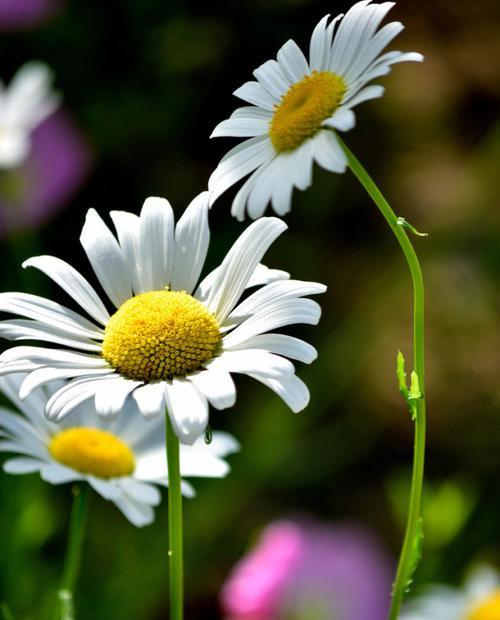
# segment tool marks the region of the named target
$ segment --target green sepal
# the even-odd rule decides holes
[[[411,376],[411,384],[408,398],[412,400],[420,399],[422,396],[419,385],[419,379],[416,371],[412,371]]]

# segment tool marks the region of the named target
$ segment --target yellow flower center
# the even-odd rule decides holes
[[[63,431],[53,437],[49,445],[49,450],[53,458],[64,465],[83,473],[91,474],[103,478],[111,478],[130,475],[134,471],[135,465],[134,455],[130,448],[120,439],[109,432],[100,429],[81,427],[75,427]]]
[[[496,590],[490,597],[473,608],[472,612],[468,614],[466,620],[500,620],[500,590]]]
[[[159,290],[140,294],[127,300],[110,319],[106,327],[102,350],[103,357],[125,377],[146,382],[165,379],[199,369],[203,363],[213,357],[220,339],[219,327],[217,321],[204,305],[187,293]]]
[[[280,152],[294,150],[306,140],[316,134],[325,120],[331,116],[340,103],[346,91],[346,86],[342,78],[328,71],[320,72],[314,71],[311,75],[307,75],[300,81],[292,85],[282,98],[281,102],[277,105],[272,119],[270,123],[269,136],[276,151]]]

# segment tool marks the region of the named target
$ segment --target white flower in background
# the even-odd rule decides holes
[[[426,592],[409,603],[401,615],[401,620],[500,620],[500,574],[491,567],[483,566],[472,573],[462,589],[454,588],[445,585],[430,587]]]
[[[308,61],[293,39],[284,44],[277,54],[277,60],[268,60],[253,72],[257,81],[247,82],[234,92],[235,96],[253,105],[236,109],[230,118],[220,123],[210,137],[229,136],[249,138],[225,154],[209,181],[212,203],[225,191],[244,177],[253,172],[235,197],[232,207],[232,215],[243,220],[246,207],[250,217],[255,219],[262,215],[271,200],[275,212],[282,216],[290,210],[293,187],[304,190],[311,185],[313,161],[329,171],[340,173],[345,171],[347,162],[344,152],[336,138],[335,131],[347,131],[355,126],[354,107],[362,102],[382,96],[384,89],[379,85],[366,85],[371,81],[390,72],[392,64],[404,61],[420,61],[424,58],[418,53],[381,52],[404,29],[400,22],[390,22],[378,30],[380,24],[394,3],[370,4],[370,0],[364,0],[355,4],[344,16],[340,15],[331,20],[328,14],[318,24],[312,34]]]
[[[301,340],[281,333],[266,333],[296,323],[317,324],[321,315],[320,305],[304,296],[325,292],[324,284],[291,280],[286,272],[268,269],[259,262],[272,242],[287,228],[278,218],[263,218],[248,227],[232,247],[221,264],[196,287],[209,246],[208,192],[195,198],[174,228],[173,212],[167,200],[152,197],[145,201],[140,217],[126,212],[110,213],[117,231],[118,241],[94,210],[89,210],[80,240],[99,282],[116,309],[111,315],[89,282],[71,266],[56,257],[40,256],[27,260],[24,265],[38,268],[62,287],[93,321],[53,301],[24,293],[0,293],[0,311],[16,314],[27,318],[0,321],[0,336],[14,340],[39,340],[61,345],[62,349],[22,346],[9,349],[0,356],[0,373],[29,372],[19,391],[22,399],[38,386],[60,379],[74,379],[55,392],[46,404],[46,416],[56,422],[85,400],[94,398],[96,412],[105,417],[117,415],[131,394],[143,415],[148,418],[168,411],[174,430],[183,443],[191,444],[204,432],[208,421],[208,402],[219,410],[233,406],[237,395],[231,373],[245,373],[273,389],[294,412],[303,409],[309,401],[309,390],[297,376],[290,358],[309,363],[318,355],[313,347]],[[241,300],[247,287],[263,286]]]
[[[168,479],[165,452],[165,417],[148,422],[136,412],[133,400],[126,405],[120,417],[113,421],[106,421],[97,416],[92,401],[87,401],[78,407],[58,425],[48,422],[43,413],[48,400],[60,385],[56,384],[35,390],[23,400],[18,399],[18,390],[25,376],[15,374],[0,378],[0,389],[24,415],[14,413],[0,406],[0,450],[19,455],[4,462],[4,471],[13,474],[25,474],[38,472],[47,483],[60,484],[82,480],[88,482],[94,490],[106,499],[113,502],[135,526],[145,526],[154,520],[154,506],[160,503],[161,496],[157,486],[168,486]],[[181,446],[180,459],[181,475],[188,477],[224,477],[229,471],[229,466],[222,458],[240,449],[237,440],[227,433],[214,432],[209,446],[202,437],[192,446]],[[195,492],[190,484],[183,480],[183,494],[191,498]]]
[[[0,169],[12,169],[22,164],[28,157],[31,147],[31,132],[58,107],[60,100],[59,96],[51,90],[52,80],[52,73],[46,65],[34,61],[28,63],[18,70],[6,88],[0,81]]]

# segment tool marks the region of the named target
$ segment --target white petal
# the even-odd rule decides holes
[[[207,300],[207,306],[215,315],[218,321],[222,322],[231,311],[237,303],[256,267],[271,244],[287,227],[284,222],[276,218],[262,218],[252,224],[242,233],[225,258],[219,269]]]
[[[228,317],[228,322],[240,322],[248,318],[257,311],[261,312],[274,305],[282,300],[287,299],[299,298],[324,293],[327,289],[326,285],[315,282],[311,282],[287,279],[270,283],[254,292],[235,308]]]
[[[192,201],[178,222],[175,231],[175,257],[173,274],[171,280],[171,286],[173,290],[183,290],[191,294],[195,287],[200,276],[206,258],[210,237],[208,222],[208,202],[209,196],[208,192],[203,192]]]
[[[353,112],[349,109],[341,105],[330,118],[323,122],[323,126],[330,127],[337,129],[341,131],[347,131],[351,129],[355,126],[355,116]]]
[[[23,400],[19,399],[19,391],[26,375],[21,374],[8,375],[0,378],[0,389],[17,409],[23,412],[33,425],[43,437],[49,438],[51,430],[51,426],[43,414],[48,397],[45,390],[40,390],[31,395]]]
[[[274,105],[279,102],[279,97],[273,97],[260,83],[253,81],[248,81],[232,93],[237,97],[252,104],[270,111],[274,111]]]
[[[234,382],[229,373],[223,370],[217,370],[206,370],[195,373],[188,376],[188,380],[192,381],[198,389],[207,399],[212,406],[220,410],[232,407],[236,401],[236,390]]]
[[[165,382],[150,383],[142,386],[134,391],[133,397],[137,404],[141,413],[145,419],[151,419],[165,413],[164,391],[165,393]]]
[[[265,351],[259,350],[246,349],[244,350],[238,350],[224,351],[222,355],[210,361],[206,366],[210,371],[215,370],[225,370],[230,373],[234,372],[244,374],[256,374],[268,377],[279,378],[292,375],[294,372],[294,365],[288,360],[280,356]]]
[[[174,254],[174,221],[172,209],[168,201],[162,198],[150,197],[144,203],[140,217],[140,238],[141,292],[164,289],[170,282],[173,268]]]
[[[269,119],[239,118],[230,118],[219,123],[215,128],[209,138],[228,136],[231,137],[253,137],[267,134],[269,130]]]
[[[223,342],[224,347],[231,348],[246,341],[253,336],[289,325],[298,324],[306,324],[317,325],[321,316],[321,307],[315,301],[308,299],[292,299],[279,300],[273,304],[267,305],[252,315],[245,321],[224,337]]]
[[[38,321],[23,319],[12,319],[14,320],[0,321],[0,336],[11,341],[36,340],[49,342],[73,348],[99,353],[103,346],[89,339],[74,335],[68,336],[64,330],[60,330],[57,326],[49,326],[41,325]]]
[[[67,293],[91,316],[102,325],[106,325],[110,318],[109,314],[101,300],[93,288],[85,278],[75,269],[61,259],[51,256],[39,256],[30,258],[23,263],[23,268],[29,267],[33,267],[43,272],[63,289]]]
[[[279,64],[276,60],[268,60],[256,69],[253,73],[262,86],[270,93],[272,97],[279,100],[288,89],[291,84],[291,82],[283,73]]]
[[[334,133],[328,130],[324,130],[317,133],[313,140],[314,148],[314,158],[320,166],[332,172],[339,173],[344,173],[347,166],[347,158]]]
[[[43,463],[39,460],[26,457],[17,457],[7,460],[3,465],[3,469],[5,473],[14,474],[26,474],[33,473],[39,471]]]
[[[244,119],[265,120],[268,122],[273,118],[273,112],[259,108],[255,106],[243,106],[234,110],[230,117],[231,119],[235,119],[239,118]]]
[[[247,284],[247,288],[263,285],[278,280],[288,279],[290,274],[282,270],[268,268],[265,264],[260,263],[256,267]],[[195,297],[201,301],[205,301],[215,280],[220,266],[208,274],[200,284],[195,293]]]
[[[302,80],[309,71],[309,66],[302,52],[296,43],[291,38],[278,50],[277,58],[284,76],[292,83]]]
[[[355,51],[355,47],[350,45],[350,41],[356,38],[357,25],[364,23],[366,7],[370,0],[363,0],[355,4],[349,9],[343,18],[340,23],[333,42],[330,54],[331,61],[328,68],[333,72],[339,75],[343,75],[341,69],[350,58]]]
[[[283,378],[269,378],[255,373],[250,375],[255,379],[261,382],[273,390],[277,395],[281,397],[294,413],[300,412],[308,405],[310,398],[310,394],[308,389],[304,382],[295,375]]]
[[[195,387],[192,383],[184,379],[180,379],[174,378],[171,383],[166,384],[165,393],[168,411],[172,425],[181,442],[185,444],[192,445],[200,435],[204,433],[208,420],[208,404],[206,400]]]
[[[347,106],[350,108],[355,106],[365,101],[380,97],[383,95],[385,88],[379,85],[371,85],[357,92],[357,94],[351,97],[350,94],[346,97],[342,107]]]
[[[80,237],[80,241],[84,249],[99,282],[110,299],[117,308],[132,296],[131,282],[125,257],[117,241],[109,229],[94,209],[90,209],[87,213],[86,220]]]
[[[101,381],[95,388],[95,409],[98,415],[104,418],[112,418],[118,415],[122,409],[126,399],[132,390],[142,383],[139,381],[133,381],[120,376],[115,375]]]
[[[189,477],[210,477],[214,478],[226,476],[230,470],[229,465],[223,460],[212,454],[209,446],[200,444],[204,442],[204,438],[200,438],[194,446],[181,446],[180,453],[180,459],[182,475]]]
[[[310,59],[309,63],[311,71],[323,71],[327,69],[332,42],[333,32],[336,24],[343,16],[339,15],[327,26],[330,15],[325,15],[316,26],[313,32],[310,43]]]
[[[210,204],[214,203],[216,199],[230,187],[264,163],[274,157],[275,152],[269,137],[267,136],[258,136],[244,141],[229,151],[209,178]]]
[[[8,362],[22,360],[27,360],[35,363],[51,365],[58,364],[68,368],[72,366],[76,368],[104,368],[109,367],[109,363],[100,356],[56,349],[32,346],[18,346],[4,351],[0,356],[0,362]]]
[[[49,420],[57,422],[83,402],[88,399],[94,396],[96,390],[99,386],[99,379],[91,378],[73,380],[53,394],[47,403],[45,414]]]
[[[212,440],[208,446],[209,452],[219,457],[224,457],[240,451],[241,447],[237,439],[232,435],[225,432],[215,431],[212,435]],[[201,442],[205,443],[205,439],[202,437],[197,441],[201,446]]]
[[[142,291],[141,284],[141,277],[142,273],[140,259],[140,221],[138,216],[129,212],[119,211],[111,211],[110,215],[115,227],[121,248],[126,260],[131,280],[133,293],[137,294]]]
[[[277,156],[265,166],[261,166],[258,172],[259,174],[258,178],[255,177],[248,193],[247,206],[247,210],[248,214],[251,219],[256,219],[262,216],[267,206],[271,200],[276,185],[281,182],[282,164],[281,156]]]
[[[128,496],[123,494],[120,498],[114,501],[115,504],[130,522],[137,527],[142,527],[151,524],[154,520],[154,511],[149,505],[138,502],[135,501]]]
[[[267,334],[262,334],[255,336],[236,346],[236,349],[248,348],[253,349],[260,349],[309,364],[317,358],[317,351],[313,346],[304,341],[294,337],[282,334],[276,334],[271,333]]]
[[[126,494],[134,500],[138,502],[154,506],[158,505],[161,501],[161,495],[159,491],[155,486],[129,478],[120,479],[120,485]]]
[[[109,374],[113,374],[114,370],[110,368],[88,369],[63,368],[41,367],[29,373],[24,380],[20,388],[19,395],[22,400],[31,395],[34,390],[41,386],[56,380],[75,378],[82,376],[95,376]]]
[[[40,470],[40,474],[43,480],[52,484],[62,484],[73,481],[84,479],[81,473],[55,462],[49,464],[43,465]]]
[[[70,335],[75,335],[89,338],[102,339],[102,329],[97,327],[88,320],[61,305],[39,296],[22,293],[0,293],[0,311],[20,315],[37,321],[44,325],[57,329]]]
[[[94,489],[98,493],[105,499],[109,501],[115,501],[119,499],[122,495],[122,491],[119,485],[115,481],[107,480],[90,475],[86,477],[88,482]]]

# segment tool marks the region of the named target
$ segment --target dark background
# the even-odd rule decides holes
[[[494,0],[471,2],[463,0],[402,1],[389,15],[407,26],[392,48],[423,52],[426,63],[397,65],[391,75],[379,81],[387,88],[385,97],[359,106],[357,127],[345,139],[378,182],[396,211],[430,236],[414,239],[425,272],[427,296],[427,388],[429,419],[426,502],[426,551],[416,582],[459,579],[469,563],[482,559],[499,563],[500,475],[500,221],[497,195],[500,153],[498,110],[500,94],[498,3]],[[331,521],[356,520],[374,529],[395,558],[401,542],[411,454],[412,423],[397,390],[394,365],[398,348],[411,360],[411,290],[407,270],[391,233],[351,174],[333,175],[316,168],[312,189],[294,195],[289,231],[270,250],[265,263],[291,272],[294,277],[328,283],[321,326],[296,329],[320,350],[316,364],[298,369],[313,393],[309,409],[295,416],[268,390],[238,376],[239,401],[232,411],[211,413],[213,428],[231,430],[242,442],[242,452],[231,459],[233,471],[226,480],[194,481],[199,497],[185,504],[186,582],[189,620],[218,618],[217,593],[231,567],[266,523],[283,515],[306,513]],[[217,1],[109,0],[105,2],[68,2],[54,18],[36,30],[0,35],[0,75],[5,81],[26,61],[37,57],[52,66],[65,106],[93,148],[95,165],[88,181],[71,203],[41,229],[18,232],[1,243],[1,288],[60,296],[44,278],[20,269],[21,260],[38,253],[56,254],[89,274],[78,239],[86,210],[94,206],[104,215],[113,208],[137,212],[148,195],[167,196],[179,217],[188,202],[205,187],[210,173],[234,141],[230,139],[209,140],[211,129],[240,103],[230,94],[291,36],[307,51],[311,31],[321,16],[346,10],[348,3],[299,0]],[[94,495],[78,596],[79,619],[166,617],[167,551],[166,501],[152,526],[138,531],[112,505]],[[69,486],[51,487],[35,476],[0,476],[0,599],[7,599],[19,618],[40,619],[50,612],[61,568],[70,504]],[[212,240],[209,267],[217,264],[243,227],[228,216],[233,191],[219,199],[211,213]]]

